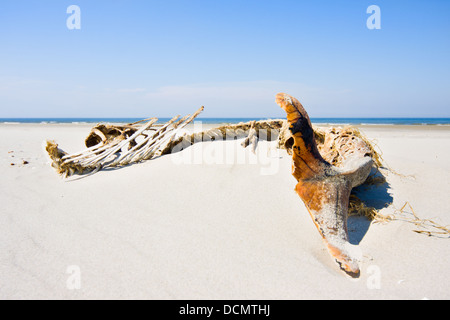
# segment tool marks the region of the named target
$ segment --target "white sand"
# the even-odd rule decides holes
[[[0,125],[0,166],[1,170],[0,199],[0,299],[92,299],[115,298],[180,299],[450,299],[450,239],[439,239],[414,233],[412,225],[402,222],[369,225],[364,219],[353,219],[350,224],[351,235],[362,251],[361,276],[356,281],[341,272],[328,254],[301,200],[294,192],[295,181],[291,174],[290,158],[283,150],[276,157],[273,143],[261,142],[258,148],[263,155],[253,164],[248,149],[243,150],[236,141],[202,143],[182,152],[118,170],[102,171],[88,178],[70,182],[62,181],[50,166],[42,148],[42,143],[46,138],[55,139],[65,151],[75,152],[83,148],[83,141],[90,129],[89,125],[5,125]],[[377,200],[393,197],[393,205],[382,210],[387,215],[408,201],[421,218],[435,218],[443,224],[450,224],[450,127],[383,127],[369,126],[362,129],[371,139],[376,139],[388,164],[400,173],[414,177],[387,175],[391,188],[371,195]],[[216,164],[220,150],[228,150],[228,163]],[[188,163],[189,154],[203,155],[202,164]]]

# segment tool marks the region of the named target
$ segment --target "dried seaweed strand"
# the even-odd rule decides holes
[[[429,236],[433,236],[445,238],[450,238],[450,229],[448,225],[446,226],[441,225],[433,220],[429,219],[422,219],[418,217],[413,208],[409,202],[405,202],[401,209],[395,211],[396,216],[395,219],[396,220],[402,221],[414,224],[418,229],[412,231],[420,234],[424,234]]]

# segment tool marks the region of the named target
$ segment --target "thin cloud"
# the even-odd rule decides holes
[[[117,91],[120,93],[138,93],[147,91],[146,89],[142,88],[126,88],[122,89],[118,89]]]

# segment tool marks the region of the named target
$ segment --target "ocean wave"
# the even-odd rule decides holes
[[[393,126],[397,124],[393,123],[360,123],[360,125],[369,126],[377,126],[382,125]]]
[[[38,123],[42,124],[56,124],[59,122],[55,121],[42,121]]]
[[[345,123],[330,123],[316,122],[312,122],[313,125],[322,126],[341,126],[356,125],[356,122],[355,124]]]

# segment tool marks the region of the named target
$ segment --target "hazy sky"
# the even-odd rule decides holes
[[[165,117],[192,112],[202,105],[206,106],[202,117],[278,117],[284,114],[274,102],[276,92],[285,92],[298,97],[312,117],[450,117],[450,0],[398,1],[332,0],[328,1],[236,0],[125,1],[41,0],[0,0],[0,117]],[[378,5],[381,10],[381,29],[369,30],[365,24],[370,15],[366,11],[370,5]],[[71,15],[66,12],[70,5],[80,6],[81,29],[69,30],[65,22]]]

